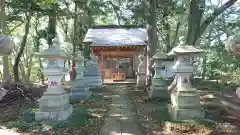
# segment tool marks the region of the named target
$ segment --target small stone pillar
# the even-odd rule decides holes
[[[137,78],[137,87],[140,88],[144,87],[145,86],[146,74],[146,70],[144,60],[144,56],[142,55],[139,56],[140,63],[138,67]]]
[[[200,97],[196,90],[196,88],[193,88],[190,81],[190,77],[193,72],[192,57],[197,55],[203,52],[203,50],[200,50],[192,46],[186,45],[184,45],[183,37],[180,38],[180,43],[177,47],[173,48],[169,55],[175,56],[176,60],[176,62],[174,66],[176,75],[175,76],[173,83],[169,86],[169,90],[171,91],[171,103],[168,107],[169,112],[173,120],[185,120],[199,118],[204,118],[204,111],[201,107],[200,101]]]
[[[10,37],[6,36],[0,36],[0,56],[6,56],[11,54],[13,50],[14,46],[12,41]],[[1,85],[3,84],[0,84],[0,99],[1,101],[3,97],[7,94],[7,90],[3,88],[4,85],[5,84]],[[9,81],[7,80],[2,80],[5,81]],[[7,82],[2,82],[5,83]]]
[[[84,60],[85,60],[83,56],[82,57],[81,52],[77,52],[76,55],[76,57],[74,59],[76,60],[76,64],[75,69],[77,73],[76,78],[74,81],[71,92],[71,97],[74,99],[82,99],[84,100],[89,98],[91,94],[91,91],[90,93],[89,88],[86,81],[84,80],[83,73],[84,69],[85,71]]]
[[[64,75],[67,74],[69,70],[63,67],[64,59],[68,58],[68,56],[62,51],[61,51],[59,42],[57,37],[53,39],[53,45],[51,46],[47,49],[37,54],[39,57],[47,59],[47,67],[43,67],[43,73],[47,74],[48,76],[48,86],[47,90],[43,94],[39,101],[39,106],[40,110],[35,113],[35,120],[38,121],[59,121],[66,120],[72,113],[72,107],[69,103],[69,94],[62,88],[61,84],[61,80]]]
[[[238,35],[230,36],[227,41],[225,47],[228,53],[235,56],[240,56],[240,50],[239,52],[240,48],[240,34]],[[239,86],[236,90],[236,94],[239,99],[240,97],[240,88]]]
[[[98,60],[97,56],[91,55],[91,59],[86,61],[86,69],[84,73],[84,78],[86,81],[89,87],[90,88],[94,88],[103,86],[102,85],[102,77],[99,71],[98,66],[99,68],[98,64]]]
[[[164,70],[165,67],[166,66],[161,63],[163,59],[165,59],[167,58],[166,55],[159,50],[157,50],[155,55],[153,56],[154,62],[155,60],[153,67],[155,71],[155,73],[152,80],[152,86],[151,86],[149,91],[148,92],[149,98],[154,98],[167,99],[169,97],[168,94],[165,77],[161,76],[161,71]]]

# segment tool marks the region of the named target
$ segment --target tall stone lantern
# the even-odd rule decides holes
[[[47,49],[37,54],[40,58],[43,58],[47,60],[47,66],[43,68],[43,70],[44,74],[48,75],[48,86],[47,90],[43,94],[39,101],[39,106],[40,110],[35,113],[35,120],[38,121],[58,121],[65,120],[71,115],[72,111],[72,107],[69,103],[69,94],[65,91],[61,85],[61,80],[64,75],[67,74],[69,70],[63,67],[64,65],[64,59],[67,59],[68,57],[62,50],[61,52],[59,41],[57,37],[52,40],[54,44]]]
[[[232,55],[236,56],[240,56],[240,35],[236,35],[229,37],[226,43],[225,47],[228,53],[230,53]],[[239,86],[236,90],[236,94],[239,99],[240,97],[240,88]]]
[[[168,55],[173,56],[175,57],[176,61],[175,66],[174,64],[175,72],[175,76],[174,80],[168,89],[171,91],[171,103],[168,107],[169,112],[173,120],[183,120],[199,118],[203,118],[204,116],[205,115],[200,103],[200,97],[196,90],[196,88],[193,88],[190,81],[190,77],[193,72],[192,58],[202,53],[203,51],[192,46],[186,45],[184,45],[184,38],[180,36],[180,44],[176,47],[171,50]]]
[[[164,77],[162,76],[161,75],[161,71],[164,70],[165,66],[166,65],[163,65],[162,61],[168,57],[165,54],[159,50],[157,50],[155,54],[152,58],[153,58],[154,62],[153,69],[154,67],[155,73],[153,77],[152,84],[152,85],[149,91],[148,92],[149,98],[156,98],[167,99],[168,97],[167,89],[166,85],[166,81]]]
[[[86,70],[84,72],[84,77],[86,81],[88,84],[89,88],[94,88],[101,87],[102,85],[102,77],[99,71],[98,60],[97,56],[96,56],[92,54],[91,57],[91,59],[86,61],[86,66],[85,64]]]
[[[84,63],[85,59],[84,58],[81,54],[81,52],[77,52],[76,55],[76,57],[74,59],[76,60],[76,64],[75,69],[77,73],[76,79],[75,80],[73,84],[73,86],[71,92],[72,95],[70,96],[74,99],[88,99],[90,97],[91,93],[89,90],[89,88],[86,81],[84,80],[83,73],[85,69]]]
[[[145,86],[146,74],[146,70],[145,66],[146,68],[144,61],[144,56],[143,55],[139,55],[139,57],[140,63],[138,67],[137,78],[137,87],[140,88]]]

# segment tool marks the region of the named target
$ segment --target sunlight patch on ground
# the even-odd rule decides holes
[[[10,129],[8,129],[4,126],[0,126],[0,135],[20,135],[20,134]]]

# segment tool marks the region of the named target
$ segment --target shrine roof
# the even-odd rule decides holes
[[[114,26],[105,25],[107,26],[96,26],[90,29],[88,29],[88,31],[83,41],[85,43],[91,43],[90,47],[91,46],[139,46],[143,45],[143,46],[147,45],[146,40],[147,42],[147,31],[145,28],[141,27],[134,27],[133,25],[127,26],[118,26],[112,25]]]

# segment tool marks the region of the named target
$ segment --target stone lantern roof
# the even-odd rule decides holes
[[[94,61],[98,61],[98,57],[93,54],[91,54],[91,60]]]
[[[165,54],[159,49],[157,49],[155,55],[151,58],[156,59],[167,59],[168,58],[166,54]]]
[[[60,44],[58,38],[59,37],[56,37],[52,40],[53,44],[53,45],[49,47],[49,48],[42,51],[42,52],[35,54],[42,58],[47,58],[62,59],[66,59],[70,57],[70,56],[65,53],[65,52],[60,49]]]
[[[76,54],[74,58],[75,60],[80,61],[84,61],[85,59],[81,54],[81,52],[76,52]]]
[[[202,49],[198,49],[193,46],[187,45],[184,44],[184,37],[180,37],[180,44],[172,49],[171,52],[168,53],[168,56],[172,56],[183,55],[197,55],[203,52],[203,51]]]

